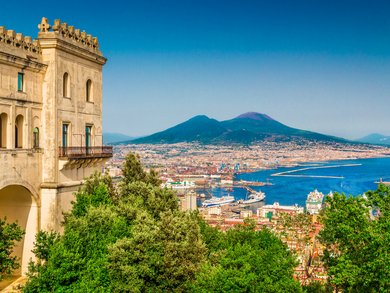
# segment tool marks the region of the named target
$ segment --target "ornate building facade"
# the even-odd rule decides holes
[[[100,53],[98,39],[57,19],[51,25],[46,18],[42,18],[39,28],[38,38],[34,40],[0,26],[0,218],[6,217],[9,222],[17,222],[25,231],[25,237],[14,251],[21,261],[21,269],[19,273],[25,274],[29,259],[33,257],[31,252],[36,233],[40,230],[61,230],[62,212],[69,210],[74,192],[78,190],[83,179],[97,170],[101,170],[106,160],[112,156],[112,148],[103,146],[102,135],[102,69],[107,59]]]

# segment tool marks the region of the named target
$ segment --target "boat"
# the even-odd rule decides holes
[[[250,193],[246,200],[242,201],[242,204],[251,204],[259,202],[264,200],[265,198],[265,194],[263,192],[259,191],[258,192],[254,192]]]
[[[227,196],[217,197],[213,197],[209,199],[204,201],[202,204],[203,207],[218,206],[225,205],[234,202],[234,197],[229,195]]]
[[[318,214],[320,210],[322,207],[323,200],[324,198],[324,194],[316,189],[315,190],[309,193],[307,197],[306,204],[306,209],[309,214]]]

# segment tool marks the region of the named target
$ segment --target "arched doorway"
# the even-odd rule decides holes
[[[20,261],[20,269],[13,273],[17,275],[26,274],[29,260],[34,257],[31,251],[33,248],[33,244],[35,240],[35,236],[38,230],[38,210],[37,205],[31,192],[25,187],[18,185],[8,185],[0,190],[0,217],[2,218],[6,217],[8,223],[17,222],[18,224],[25,232],[23,239],[18,243],[14,250],[14,255],[16,255]]]
[[[0,116],[0,148],[6,148],[7,146],[7,133],[8,115],[5,113],[1,113]]]
[[[23,136],[23,127],[24,119],[22,115],[18,115],[16,118],[15,123],[15,148],[22,148],[24,147]]]

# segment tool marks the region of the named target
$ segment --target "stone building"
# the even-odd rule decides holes
[[[112,148],[102,146],[102,68],[107,59],[100,53],[98,39],[56,19],[51,26],[46,18],[42,18],[39,28],[38,38],[36,40],[0,26],[0,218],[6,217],[9,222],[17,221],[26,233],[15,252],[21,261],[21,269],[18,273],[25,273],[29,259],[33,256],[31,252],[36,233],[40,230],[59,230],[63,212],[70,208],[74,192],[78,190],[83,179],[97,170],[102,170],[105,161],[112,156]]]

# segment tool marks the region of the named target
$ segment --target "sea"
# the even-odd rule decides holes
[[[264,192],[266,196],[265,200],[265,204],[272,204],[277,201],[280,205],[295,205],[304,206],[308,193],[316,189],[325,194],[332,192],[337,192],[355,196],[360,195],[369,190],[375,190],[378,186],[377,182],[382,178],[383,181],[390,181],[390,157],[378,158],[345,160],[322,162],[317,162],[303,163],[293,167],[281,167],[273,169],[269,169],[251,173],[243,173],[236,175],[235,179],[239,180],[269,182],[273,185],[258,187],[252,187],[252,189]],[[246,189],[242,188],[224,189],[226,188],[214,188],[210,191],[214,196],[219,197],[226,195],[233,195],[236,200],[245,199],[248,193]]]

